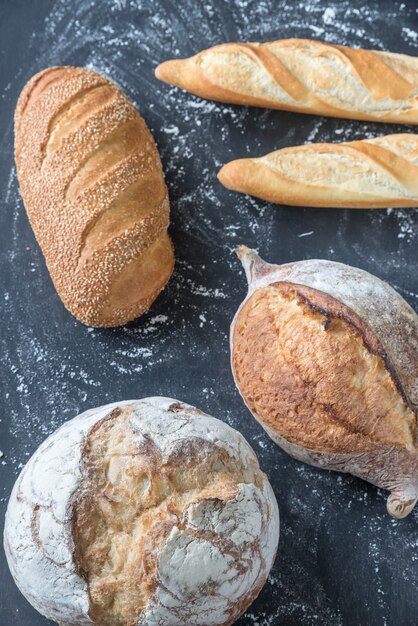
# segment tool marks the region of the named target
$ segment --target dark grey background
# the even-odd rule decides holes
[[[263,468],[268,472],[281,509],[282,533],[276,565],[259,598],[239,622],[240,626],[302,625],[347,626],[412,626],[418,622],[418,513],[397,523],[386,514],[384,493],[354,478],[322,472],[294,462],[270,441],[245,408],[234,387],[229,367],[228,330],[233,314],[245,294],[245,280],[232,250],[240,242],[256,247],[267,260],[279,262],[310,258],[329,258],[361,267],[392,283],[415,309],[418,305],[417,248],[418,211],[346,211],[277,207],[225,191],[214,177],[221,164],[234,157],[263,154],[275,148],[310,141],[342,140],[392,132],[412,132],[410,128],[337,120],[207,103],[156,81],[152,72],[157,63],[173,56],[187,55],[221,41],[270,39],[295,36],[321,38],[331,42],[417,54],[417,1],[338,1],[208,0],[160,0],[97,2],[82,0],[52,1],[0,0],[0,214],[2,411],[0,417],[0,527],[9,494],[20,467],[50,431],[82,410],[114,400],[163,394],[187,401],[239,428],[255,448]],[[92,330],[81,325],[64,309],[53,288],[20,199],[13,164],[13,112],[19,92],[33,73],[53,64],[87,65],[108,74],[132,97],[151,128],[160,149],[171,197],[173,239],[177,260],[173,279],[147,315],[126,327],[114,330]],[[47,625],[15,588],[0,550],[0,625]]]

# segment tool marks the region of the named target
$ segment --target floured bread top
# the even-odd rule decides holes
[[[259,592],[272,565],[278,541],[278,511],[273,492],[252,451],[241,435],[223,423],[193,408],[168,399],[150,398],[100,408],[77,417],[51,436],[32,457],[17,482],[8,508],[5,542],[10,567],[17,583],[30,602],[46,616],[66,624],[135,625],[225,625],[233,623]]]
[[[312,290],[303,286],[282,282],[261,287],[252,294],[237,315],[233,336],[233,367],[238,386],[251,411],[269,428],[289,442],[315,451],[340,453],[373,450],[381,446],[393,446],[414,450],[416,438],[416,416],[408,405],[387,368],[375,339],[354,313],[330,296],[322,295],[323,303],[314,302]]]

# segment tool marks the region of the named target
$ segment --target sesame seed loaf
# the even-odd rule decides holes
[[[108,327],[117,326],[135,318],[147,310],[164,286],[172,273],[174,261],[173,249],[167,230],[169,223],[169,203],[159,155],[153,139],[144,121],[128,98],[110,81],[96,72],[77,67],[55,67],[46,69],[33,77],[24,88],[19,98],[15,115],[15,154],[19,184],[30,222],[43,253],[54,285],[66,308],[79,320],[87,325]]]

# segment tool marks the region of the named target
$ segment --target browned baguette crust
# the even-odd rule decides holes
[[[67,309],[83,323],[94,326],[117,326],[135,318],[148,309],[171,275],[174,262],[172,245],[167,233],[169,222],[169,203],[159,155],[152,137],[144,121],[127,97],[109,80],[97,73],[83,68],[58,67],[44,70],[30,80],[20,95],[15,114],[15,154],[19,183],[29,218],[57,291]]]
[[[377,138],[338,144],[310,144],[278,150],[262,157],[235,160],[222,167],[218,174],[219,181],[229,189],[255,196],[274,203],[297,206],[355,208],[418,207],[418,135],[408,134],[397,134]]]
[[[159,65],[156,69],[157,78],[202,97],[223,102],[272,108],[336,117],[397,123],[418,124],[418,58],[405,55],[345,47],[312,40],[288,39],[264,43],[231,43],[219,45],[203,51],[187,59],[170,60]]]

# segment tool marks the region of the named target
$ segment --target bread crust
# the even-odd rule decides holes
[[[202,51],[190,58],[166,61],[156,68],[156,75],[159,79],[182,88],[201,97],[228,103],[274,108],[299,112],[352,119],[411,124],[418,124],[418,99],[416,93],[418,85],[418,58],[393,53],[351,48],[307,39],[287,39],[263,43],[232,43],[222,44]]]
[[[172,624],[179,625],[230,626],[258,594],[267,577],[275,557],[279,533],[278,507],[272,489],[251,448],[240,434],[222,422],[190,406],[168,398],[155,397],[111,404],[88,411],[66,423],[46,440],[30,459],[16,482],[8,506],[5,529],[5,549],[11,573],[22,592],[35,608],[47,617],[67,626]]]
[[[376,138],[337,144],[329,143],[310,144],[278,150],[259,158],[249,158],[232,161],[223,166],[218,174],[218,179],[226,188],[254,196],[275,203],[293,206],[351,208],[418,207],[418,134],[394,134]]]
[[[174,262],[172,245],[167,233],[169,222],[169,201],[157,148],[144,121],[130,101],[115,84],[96,72],[77,67],[56,67],[44,70],[30,80],[20,94],[15,113],[15,154],[19,184],[30,222],[43,253],[54,285],[66,308],[83,323],[94,326],[116,326],[133,319],[148,309],[171,275]]]
[[[394,517],[404,517],[411,511],[418,498],[418,450],[417,427],[418,405],[418,317],[408,304],[387,284],[364,271],[331,261],[311,260],[276,266],[265,263],[253,252],[241,245],[239,253],[247,273],[250,290],[231,324],[231,364],[236,384],[247,406],[273,439],[294,457],[316,466],[348,472],[390,491],[388,510]]]

